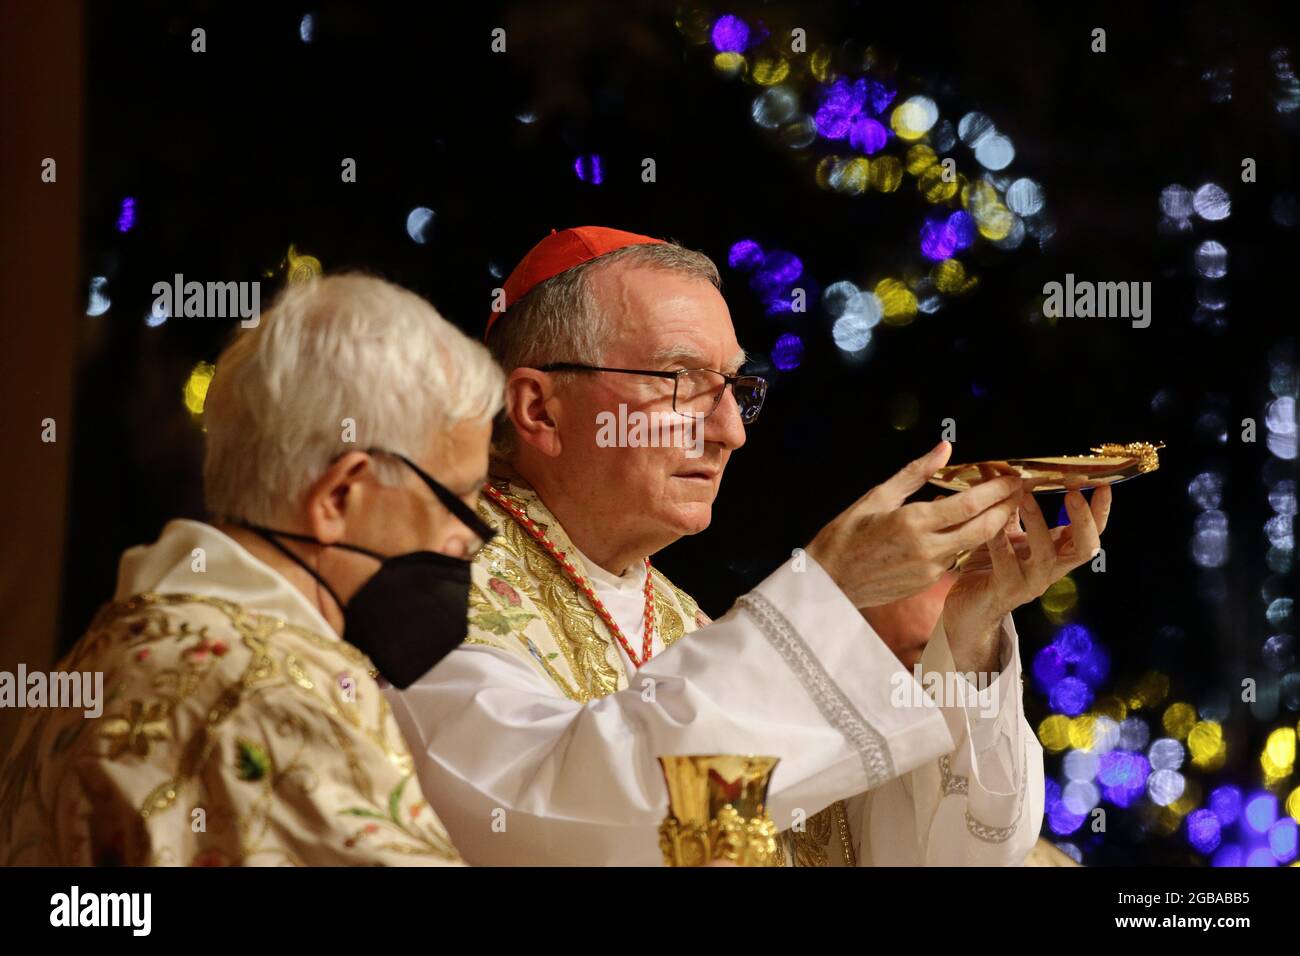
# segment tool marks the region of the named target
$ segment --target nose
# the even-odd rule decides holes
[[[719,405],[705,423],[705,441],[719,443],[730,452],[743,446],[746,440],[746,429],[732,388],[728,385],[724,390]]]
[[[479,540],[476,534],[456,517],[448,514],[435,535],[436,542],[432,550],[451,557],[468,558],[472,553]]]

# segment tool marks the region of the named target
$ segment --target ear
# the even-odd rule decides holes
[[[327,469],[307,490],[304,502],[305,518],[310,534],[319,541],[330,544],[343,539],[349,513],[358,511],[364,496],[365,480],[375,478],[371,457],[361,450],[345,454],[332,463]]]
[[[557,457],[562,450],[556,414],[559,410],[560,400],[556,394],[552,375],[535,369],[520,367],[509,373],[506,385],[505,410],[520,441],[532,447],[548,457]]]

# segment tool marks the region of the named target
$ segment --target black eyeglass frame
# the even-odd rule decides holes
[[[373,447],[366,449],[366,454],[391,456],[398,459],[414,472],[428,487],[442,505],[446,508],[479,539],[479,551],[497,535],[496,530],[490,526],[470,507],[453,492],[426,472],[405,455],[386,449]]]
[[[735,394],[736,383],[743,381],[757,382],[760,389],[759,399],[748,418],[742,410],[741,419],[746,426],[756,421],[764,403],[768,384],[767,380],[758,375],[729,375],[716,369],[700,368],[673,370],[650,370],[592,366],[579,363],[557,362],[538,367],[537,371],[550,372],[572,372],[585,371],[640,375],[674,380],[673,408],[678,414],[690,416],[677,409],[677,389],[681,376],[694,372],[708,371],[723,377],[724,383],[710,412],[703,416],[707,420],[720,406],[723,393],[729,386]]]

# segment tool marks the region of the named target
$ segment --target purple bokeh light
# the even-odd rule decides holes
[[[849,129],[849,142],[855,148],[869,155],[876,153],[885,146],[888,138],[888,131],[885,126],[875,119],[863,116],[854,118]]]
[[[117,228],[120,233],[126,233],[135,225],[135,201],[133,197],[124,197],[121,204],[119,216],[117,220]]]
[[[1078,662],[1092,649],[1093,644],[1092,639],[1086,628],[1078,624],[1070,624],[1061,629],[1052,643],[1058,650],[1063,660],[1073,663]]]
[[[963,210],[957,210],[948,217],[947,223],[953,230],[956,237],[956,250],[960,251],[969,247],[973,244],[977,233],[977,227],[971,215]]]
[[[1273,793],[1263,792],[1253,795],[1246,804],[1243,815],[1247,826],[1252,830],[1261,834],[1267,831],[1277,818],[1278,804],[1277,798]]]
[[[574,169],[578,179],[599,186],[603,181],[601,157],[595,154],[580,156],[575,160]]]
[[[1208,854],[1213,852],[1220,846],[1222,838],[1220,821],[1210,809],[1199,809],[1192,812],[1187,818],[1187,838],[1192,847],[1201,853]]]
[[[1224,785],[1215,789],[1210,795],[1208,804],[1222,825],[1227,826],[1237,821],[1241,815],[1242,805],[1242,794],[1239,788],[1231,785]]]
[[[771,353],[773,363],[778,370],[789,371],[797,368],[800,364],[804,350],[804,343],[798,335],[791,333],[785,333],[778,337]]]
[[[721,53],[743,53],[749,44],[750,36],[750,28],[742,19],[730,14],[722,15],[714,24],[711,33],[711,39],[715,49]]]
[[[952,257],[957,247],[957,236],[955,231],[947,222],[940,220],[927,220],[921,228],[921,251],[924,256],[933,261],[941,261]]]
[[[1032,672],[1036,682],[1044,690],[1049,690],[1058,682],[1067,675],[1067,666],[1056,647],[1049,645],[1036,652],[1033,662]]]
[[[1284,817],[1270,827],[1267,835],[1270,849],[1275,859],[1282,863],[1288,863],[1297,857],[1297,824],[1295,820],[1289,817]]]
[[[1111,751],[1102,756],[1099,765],[1098,779],[1103,785],[1103,797],[1117,807],[1126,808],[1139,798],[1145,791],[1146,780],[1150,772],[1150,764],[1144,755],[1123,751]]]
[[[760,245],[752,239],[742,239],[733,244],[728,255],[728,261],[731,268],[746,271],[751,271],[759,266],[763,262],[764,254]]]
[[[1111,661],[1109,652],[1102,646],[1095,643],[1092,647],[1076,665],[1076,675],[1096,691],[1109,678]]]
[[[1074,676],[1067,676],[1056,682],[1049,692],[1049,704],[1053,710],[1071,717],[1079,715],[1090,705],[1093,696],[1091,690],[1085,682]]]

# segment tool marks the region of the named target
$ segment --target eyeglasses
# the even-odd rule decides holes
[[[540,372],[606,372],[672,379],[674,383],[673,408],[678,414],[699,419],[708,418],[718,407],[727,386],[731,388],[739,409],[742,422],[747,425],[756,420],[764,402],[768,382],[761,377],[749,375],[729,375],[713,369],[688,369],[668,371],[600,367],[574,363],[559,362],[539,367]]]
[[[483,520],[451,490],[447,488],[405,456],[399,453],[379,448],[369,448],[366,453],[374,455],[387,455],[398,459],[418,475],[429,488],[441,504],[470,531],[476,536],[477,541],[468,548],[465,557],[472,558],[488,543],[496,536],[497,532]]]

